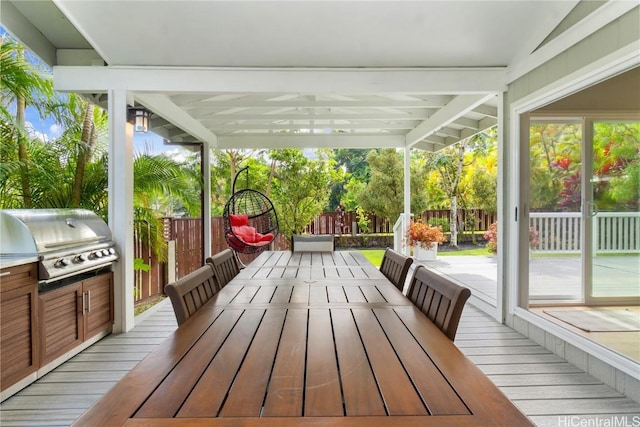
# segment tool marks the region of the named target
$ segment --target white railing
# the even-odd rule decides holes
[[[394,250],[403,254],[409,255],[409,248],[406,244],[406,240],[405,237],[411,217],[412,216],[402,213],[398,218],[394,224],[393,228],[394,240]]]
[[[579,253],[582,248],[581,234],[582,228],[582,219],[580,213],[537,213],[530,213],[530,226],[537,234],[538,243],[531,246],[533,252],[574,253]],[[640,212],[601,212],[594,217],[593,232],[593,237],[596,253],[640,253]]]

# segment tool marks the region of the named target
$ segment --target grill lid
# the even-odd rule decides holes
[[[106,223],[94,213],[88,210],[80,209],[13,209],[13,210],[0,210],[0,233],[2,237],[2,243],[0,250],[2,254],[20,255],[24,254],[29,255],[37,254],[46,256],[48,252],[111,241],[111,233]]]
[[[38,256],[38,276],[40,283],[49,283],[109,266],[119,258],[114,243],[111,239],[111,233],[106,223],[91,211],[80,209],[24,209],[20,210],[0,210],[0,256]]]

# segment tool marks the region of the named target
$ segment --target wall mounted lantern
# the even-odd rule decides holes
[[[149,129],[149,125],[150,115],[149,111],[143,108],[129,108],[128,112],[129,114],[128,122],[133,123],[134,131],[140,133],[146,133]]]

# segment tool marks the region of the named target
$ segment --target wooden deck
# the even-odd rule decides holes
[[[585,420],[602,423],[589,425],[636,425],[640,416],[640,404],[626,397],[513,330],[501,324],[467,303],[455,342],[469,358],[480,367],[521,410],[540,426],[587,425]],[[0,425],[4,427],[15,426],[68,426],[96,401],[130,369],[176,328],[176,321],[169,301],[165,300],[139,321],[134,329],[126,334],[109,336],[51,372],[37,382],[0,404]]]

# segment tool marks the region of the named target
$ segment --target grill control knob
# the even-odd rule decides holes
[[[74,257],[73,262],[77,263],[81,263],[85,261],[87,261],[88,258],[87,255],[83,254],[81,254]]]
[[[115,249],[113,248],[109,248],[108,250],[110,255],[111,253],[112,255],[116,253]]]
[[[58,268],[62,268],[68,265],[69,264],[69,260],[65,258],[60,258],[55,262],[54,267]]]
[[[102,253],[101,251],[97,251],[95,252],[94,252],[89,255],[89,259],[93,259],[100,258],[102,257]]]
[[[110,254],[108,249],[103,249],[102,251],[102,255],[104,256],[108,256]]]

